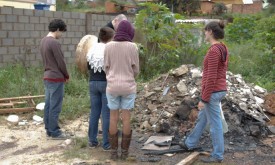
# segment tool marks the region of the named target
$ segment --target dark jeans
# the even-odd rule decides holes
[[[44,80],[45,96],[44,118],[44,122],[46,131],[48,136],[50,136],[55,137],[60,135],[61,133],[60,128],[58,124],[59,115],[61,111],[62,107],[62,103],[64,94],[64,82],[50,82],[46,80]]]
[[[102,148],[106,148],[110,146],[108,139],[108,135],[110,119],[110,111],[107,105],[106,90],[107,82],[105,81],[90,81],[89,85],[90,89],[90,96],[91,108],[89,126],[88,134],[89,136],[89,143],[94,144],[94,145],[98,144],[97,136],[98,132],[98,124],[101,113],[102,115],[102,119],[103,143]]]

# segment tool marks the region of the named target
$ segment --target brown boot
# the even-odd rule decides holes
[[[132,133],[132,129],[131,132],[129,135],[126,135],[122,133],[122,137],[121,148],[121,159],[124,160],[128,158],[128,156],[129,152],[128,152],[131,140]]]
[[[116,134],[112,135],[109,133],[109,141],[111,145],[111,147],[110,152],[111,150],[111,155],[110,159],[115,160],[119,159],[118,158],[117,149],[118,151],[118,131]]]

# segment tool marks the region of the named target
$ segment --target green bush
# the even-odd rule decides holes
[[[141,75],[139,76],[146,80],[147,80],[158,74],[166,72],[172,68],[174,68],[189,60],[190,62],[190,57],[193,57],[196,38],[189,30],[196,26],[189,24],[179,24],[175,23],[175,19],[180,19],[183,17],[179,15],[171,13],[165,5],[161,4],[150,3],[141,4],[143,8],[136,16],[135,25],[138,30],[144,37],[144,39],[140,51]]]

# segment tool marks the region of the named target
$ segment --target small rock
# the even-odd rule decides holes
[[[265,103],[264,102],[264,100],[256,96],[254,97],[256,101],[256,103],[261,104]]]
[[[192,76],[192,78],[202,77],[202,74],[200,70],[196,68],[195,68],[191,70]]]
[[[177,88],[181,93],[186,94],[187,94],[188,90],[186,85],[185,85],[184,81],[181,80],[177,85]]]
[[[14,123],[18,123],[19,121],[19,116],[15,115],[9,115],[7,119],[8,121]]]
[[[263,88],[257,85],[254,87],[254,88],[256,92],[262,94],[266,93],[266,89]]]
[[[146,98],[151,96],[156,93],[154,92],[145,92],[147,93],[143,96]]]
[[[137,142],[139,142],[139,143],[143,141],[145,138],[144,137],[140,137]]]
[[[242,102],[240,103],[239,104],[240,109],[244,110],[244,111],[248,110],[247,105],[248,104]]]
[[[39,117],[41,116],[34,115],[33,118],[34,121],[39,122],[43,122],[43,118]]]
[[[249,128],[251,133],[251,135],[255,136],[259,136],[261,132],[260,133],[260,129],[259,126],[255,125],[251,125]]]
[[[36,109],[38,110],[42,110],[40,111],[44,110],[45,105],[44,101],[43,103],[40,103],[36,105]]]
[[[188,67],[185,65],[183,65],[173,71],[172,74],[176,76],[180,76],[187,73],[188,71]]]

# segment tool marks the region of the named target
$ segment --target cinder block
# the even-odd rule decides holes
[[[54,15],[52,11],[45,11],[45,17],[48,17],[53,18],[53,14]]]
[[[92,20],[97,20],[97,15],[96,14],[92,14]]]
[[[18,22],[18,20],[16,15],[7,15],[6,17],[6,21],[9,22]]]
[[[112,18],[108,15],[104,15],[103,18],[104,16],[104,20],[108,22],[112,20]]]
[[[34,29],[38,31],[42,31],[46,30],[45,27],[45,25],[43,24],[36,24],[34,28]]]
[[[27,38],[26,40],[25,38],[25,45],[35,45],[35,39],[31,38]]]
[[[55,11],[54,14],[54,18],[58,18],[59,19],[63,17],[63,12],[59,11]]]
[[[30,19],[30,23],[39,23],[39,17],[37,17],[31,16]]]
[[[98,19],[96,20],[102,21],[100,20],[104,20],[104,19],[103,15],[98,15],[97,17]]]
[[[75,45],[68,45],[68,51],[74,51],[72,52],[76,51],[76,49]]]
[[[1,7],[1,15],[4,14],[12,14],[12,9],[14,8],[10,7]]]
[[[19,31],[8,31],[8,38],[19,38]]]
[[[99,20],[95,21],[95,26],[101,26],[102,25],[101,21],[97,21]]]
[[[41,63],[41,61],[33,60],[34,61],[30,61],[30,66],[39,67],[37,66],[42,66]]]
[[[66,25],[78,25],[80,24],[76,24],[76,23],[75,19],[68,19],[66,23],[68,24]]]
[[[19,32],[20,38],[30,38],[30,31],[21,31]]]
[[[13,30],[13,24],[11,23],[2,23],[2,30]]]
[[[71,18],[71,13],[69,12],[63,12],[63,18]]]
[[[47,23],[48,25],[49,21],[49,18],[47,17],[39,17],[40,21],[38,22],[43,23]]]
[[[40,39],[35,39],[35,45],[40,45],[40,42],[42,38]]]
[[[67,31],[79,31],[79,26],[69,26],[71,27],[70,30]]]
[[[80,19],[81,19],[85,20],[86,18],[86,14],[82,13],[80,13]]]
[[[25,24],[25,30],[29,30],[33,31],[34,29],[34,24]]]
[[[6,20],[6,15],[0,15],[0,22],[4,22],[5,24]]]
[[[15,46],[12,47],[8,47],[8,54],[19,54],[19,47],[13,47]]]
[[[23,15],[23,9],[14,8],[13,10],[13,14],[16,15]]]
[[[33,10],[34,12],[34,16],[44,17],[45,16],[44,11],[45,10]]]
[[[70,38],[63,38],[63,39],[61,43],[62,44],[63,44],[67,45],[72,43],[72,39]]]
[[[85,32],[86,30],[85,31],[86,27],[84,26],[80,26],[78,31],[80,31]]]
[[[0,47],[0,55],[2,55],[7,54],[8,48],[6,47]]]
[[[12,55],[3,55],[3,62],[6,63],[14,62],[15,60],[14,56]]]
[[[83,37],[83,33],[81,32],[75,32],[75,36],[73,37],[82,38]]]
[[[26,60],[29,61],[35,60],[35,54],[26,54]]]
[[[73,57],[69,57],[65,59],[66,63],[66,64],[71,65],[69,64],[74,64],[75,62],[75,58]]]
[[[78,45],[77,44],[79,43],[80,39],[76,38],[72,38],[72,44]]]
[[[81,20],[82,19],[77,19],[76,21],[75,19],[75,24],[78,25],[85,25],[85,21]],[[92,22],[94,21],[92,20],[88,20]]]
[[[25,25],[22,23],[14,23],[13,25],[14,29],[13,27],[14,30],[19,30],[20,31],[25,30]]]
[[[2,40],[2,45],[5,46],[9,46],[13,45],[14,41],[13,43],[14,39],[9,38],[5,38],[3,39]]]
[[[19,16],[18,21],[18,22],[25,23],[29,23],[30,21],[29,20],[29,16]]]
[[[66,36],[71,38],[75,37],[75,32],[66,32]]]
[[[69,51],[66,51],[65,50],[64,55],[65,58],[73,56],[71,55],[73,54]]]
[[[7,36],[8,32],[6,31],[0,31],[0,38],[7,38]]]
[[[29,16],[34,16],[34,11],[36,10],[28,9],[24,9],[23,11],[24,15]]]
[[[73,12],[71,16],[71,17],[75,19],[79,19],[80,18],[80,14],[78,13]]]
[[[41,38],[43,36],[41,36],[39,31],[35,31],[31,32],[31,37],[34,38]]]
[[[25,45],[24,39],[22,38],[18,38],[14,39],[14,45],[17,46],[21,46]]]

